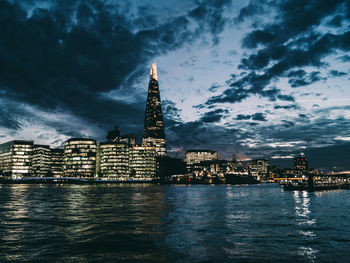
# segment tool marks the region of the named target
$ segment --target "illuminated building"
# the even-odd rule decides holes
[[[51,149],[51,173],[53,177],[63,177],[64,156],[64,150],[62,149]]]
[[[144,127],[144,131],[142,143],[144,145],[150,146],[154,146],[156,149],[157,156],[165,156],[167,155],[163,121],[161,103],[159,89],[157,72],[157,68],[155,63],[153,62],[150,74],[150,79],[147,98],[145,116]]]
[[[304,171],[308,169],[308,163],[306,158],[304,154],[305,153],[300,153],[300,155],[294,158],[293,162],[294,164],[294,169],[299,170],[300,170]]]
[[[131,148],[130,149],[129,161],[130,169],[130,176],[131,178],[140,179],[150,179],[155,177],[156,175],[157,162],[156,161],[156,151],[155,147],[150,146],[146,146],[142,145],[144,146],[135,146]]]
[[[49,146],[45,145],[33,145],[31,164],[31,169],[30,169],[32,176],[39,177],[44,177],[51,176],[50,166],[51,162],[51,151]]]
[[[262,179],[267,180],[268,176],[269,161],[264,159],[256,159],[258,160],[253,160],[249,162],[248,167],[249,172],[252,176],[256,177],[257,180],[261,180]]]
[[[74,138],[69,140],[65,142],[64,149],[64,175],[67,177],[93,177],[96,172],[96,165],[97,145],[95,140],[90,139],[86,139]]]
[[[199,163],[202,161],[209,161],[218,160],[218,154],[216,151],[208,150],[187,150],[185,154],[185,161],[187,165],[189,165]]]
[[[14,140],[6,143],[0,144],[0,171],[2,175],[7,176],[11,176],[14,178],[26,176],[30,176],[33,145],[33,141],[18,140]]]
[[[122,178],[125,179],[129,176],[129,148],[127,144],[119,143],[108,142],[104,142],[99,144],[99,175],[103,177],[112,177],[120,179]]]

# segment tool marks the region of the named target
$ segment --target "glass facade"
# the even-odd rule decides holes
[[[96,141],[91,139],[71,139],[66,142],[64,148],[64,176],[69,177],[94,177],[96,170],[97,145]]]
[[[144,128],[144,132],[142,144],[149,146],[153,146],[156,148],[156,152],[158,156],[167,156],[166,147],[166,143],[164,131],[164,127],[162,113],[161,103],[159,89],[157,72],[157,68],[155,62],[151,67],[150,79],[147,98],[145,115]]]
[[[53,177],[63,177],[64,156],[64,150],[62,149],[51,149],[51,173]]]
[[[99,159],[98,157],[99,165],[99,176],[106,177],[111,177],[115,179],[125,179],[129,177],[129,147],[127,144],[121,143],[103,142],[105,143],[100,143],[99,148]]]
[[[130,167],[130,176],[131,178],[140,179],[151,179],[155,177],[156,175],[157,162],[156,161],[156,151],[155,147],[147,146],[135,146],[130,149],[129,161]]]
[[[31,172],[32,176],[39,177],[47,177],[51,176],[51,151],[49,146],[45,145],[33,145],[32,155],[31,166]]]
[[[11,176],[14,178],[26,176],[31,176],[31,166],[33,146],[33,141],[26,141],[14,140],[0,145],[0,173],[4,176]]]

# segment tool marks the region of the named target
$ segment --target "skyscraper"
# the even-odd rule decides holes
[[[163,121],[161,103],[159,89],[157,72],[157,68],[155,63],[153,63],[150,74],[150,79],[147,98],[144,127],[144,131],[142,143],[144,145],[150,146],[154,146],[156,149],[157,156],[167,156],[166,147],[166,143],[164,131],[164,125]]]

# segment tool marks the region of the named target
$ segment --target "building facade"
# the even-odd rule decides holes
[[[269,161],[265,159],[256,159],[258,160],[253,160],[249,162],[248,167],[249,172],[252,176],[256,177],[257,180],[267,180],[268,176],[269,165]]]
[[[187,152],[186,150],[184,161],[185,159],[186,164],[189,165],[200,163],[202,161],[211,161],[218,160],[219,157],[217,152],[216,151],[208,150],[188,150]]]
[[[137,179],[150,179],[155,178],[157,169],[157,165],[156,158],[157,155],[155,147],[150,146],[146,146],[135,146],[130,149],[129,159],[130,171],[130,178]]]
[[[51,151],[49,146],[47,145],[33,145],[32,151],[31,168],[31,172],[32,176],[39,177],[50,177],[51,175]]]
[[[64,149],[64,176],[69,177],[94,177],[96,173],[97,142],[91,139],[73,138],[65,142]]]
[[[157,156],[167,156],[166,143],[164,129],[164,125],[163,121],[161,104],[159,88],[157,72],[157,68],[155,63],[153,63],[150,74],[150,79],[147,98],[145,114],[144,129],[142,144],[148,146],[153,146],[156,150]]]
[[[33,141],[19,140],[16,140],[1,144],[0,145],[0,173],[4,176],[10,176],[14,178],[22,177],[31,176],[31,166],[33,146]]]
[[[51,173],[53,177],[63,177],[64,175],[63,171],[64,161],[64,149],[51,149]]]
[[[127,179],[129,176],[129,145],[122,143],[104,142],[99,144],[99,151],[98,149],[99,157],[98,159],[99,163],[99,169],[98,174],[102,177],[111,177],[115,179]]]

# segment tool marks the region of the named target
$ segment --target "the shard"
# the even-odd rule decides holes
[[[144,128],[143,141],[142,141],[144,145],[151,145],[155,147],[157,152],[158,156],[167,156],[166,147],[166,143],[164,131],[164,126],[162,112],[160,96],[158,80],[157,71],[157,67],[155,63],[153,63],[150,73],[150,79],[147,98],[145,116]]]

